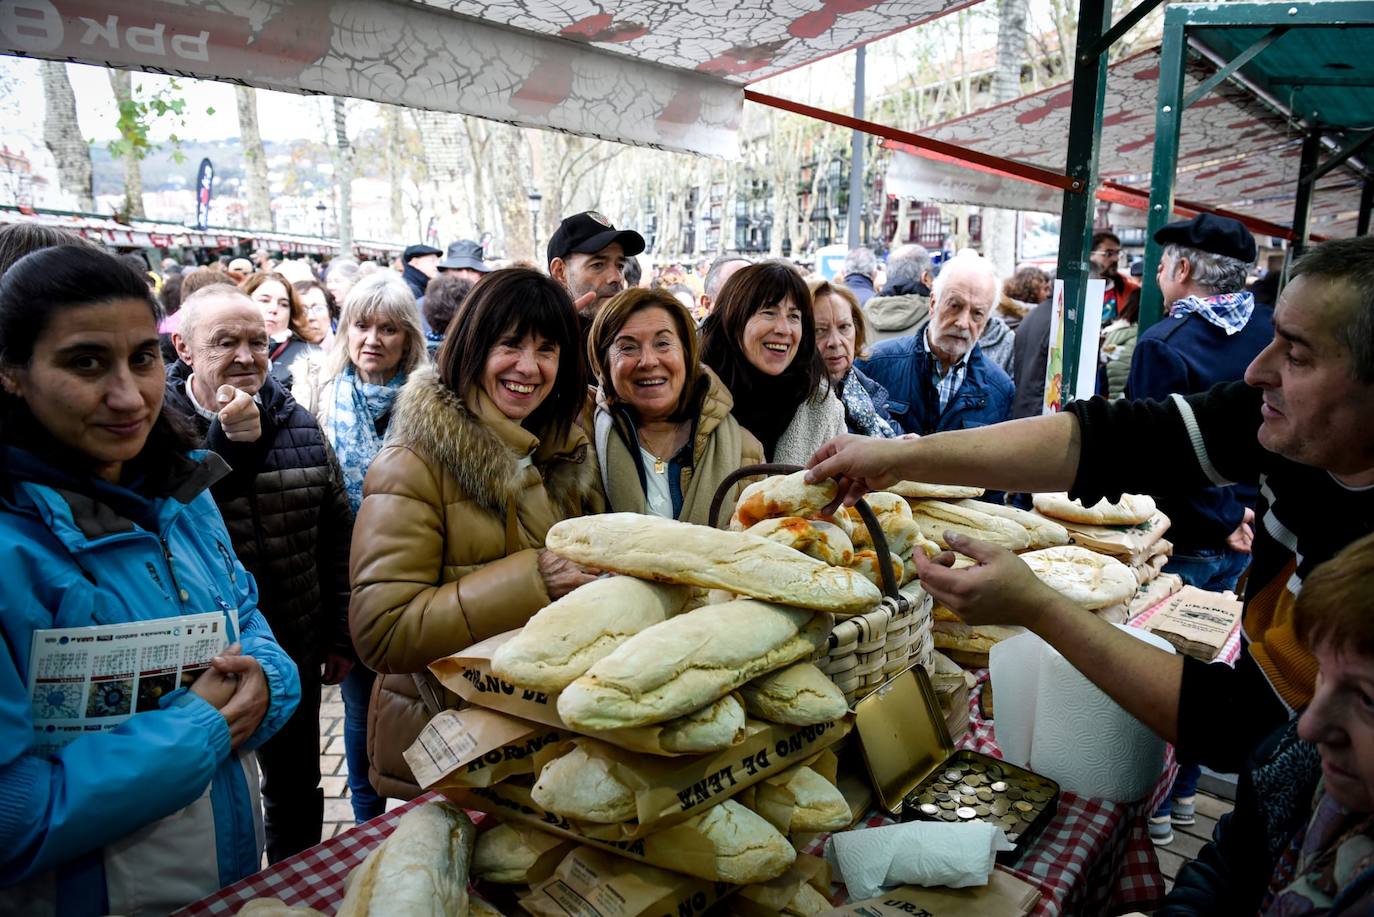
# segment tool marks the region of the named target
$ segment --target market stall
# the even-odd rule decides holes
[[[1172,751],[1067,667],[1054,662],[1034,635],[967,626],[932,602],[915,577],[915,552],[933,557],[949,528],[1018,550],[1039,578],[1092,613],[1204,658],[1234,661],[1238,648],[1238,601],[1185,591],[1161,573],[1168,522],[1145,497],[1085,508],[1061,495],[1043,495],[1034,513],[976,502],[978,490],[903,482],[850,510],[822,513],[835,496],[834,482],[808,486],[799,472],[762,477],[743,491],[722,529],[632,514],[567,519],[549,531],[550,551],[619,574],[579,588],[535,615],[526,625],[434,662],[428,674],[466,703],[437,714],[405,756],[426,796],[194,904],[188,915],[229,914],[262,897],[327,913],[361,913],[373,884],[347,876],[378,873],[388,857],[412,856],[437,886],[459,883],[506,913],[539,913],[590,875],[622,900],[648,894],[652,903],[616,911],[583,900],[581,914],[661,913],[693,900],[720,913],[816,913],[884,891],[917,903],[949,884],[974,886],[960,895],[1010,895],[1021,903],[988,913],[1080,914],[1151,905],[1164,891],[1145,821],[1173,782]],[[425,809],[442,798],[470,812],[477,838],[433,846],[389,839],[415,812],[441,811],[465,822],[458,809]],[[928,839],[886,845],[890,863],[852,852],[889,834],[914,830]],[[993,841],[967,860],[924,861],[979,836]]]

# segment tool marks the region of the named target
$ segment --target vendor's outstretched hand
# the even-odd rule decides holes
[[[1061,598],[1057,592],[1042,582],[1021,559],[1007,549],[946,531],[945,538],[951,549],[929,560],[919,550],[912,553],[922,585],[938,602],[956,613],[969,625],[1004,625],[1033,627],[1044,609]],[[973,559],[977,565],[956,569],[952,568],[955,551]]]
[[[902,478],[896,470],[900,456],[911,443],[844,433],[823,445],[807,463],[806,482],[817,483],[833,477],[839,486],[838,500],[825,511],[832,512],[840,504],[851,506],[867,492],[884,489]]]

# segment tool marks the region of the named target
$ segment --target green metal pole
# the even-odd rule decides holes
[[[1183,106],[1184,75],[1187,55],[1186,34],[1186,15],[1179,8],[1166,9],[1163,39],[1160,52],[1160,72],[1144,270],[1139,313],[1139,333],[1143,334],[1148,327],[1160,320],[1164,306],[1156,277],[1163,247],[1153,239],[1156,231],[1171,220],[1173,209],[1175,177]]]
[[[1374,208],[1374,174],[1364,180],[1357,220],[1357,227],[1356,236],[1368,235],[1370,231],[1371,219],[1371,212]]]
[[[1311,211],[1316,181],[1315,174],[1318,165],[1321,148],[1321,134],[1319,130],[1311,130],[1304,136],[1299,169],[1300,178],[1296,194],[1293,221],[1292,254],[1294,258],[1302,254],[1307,246]]]
[[[1062,342],[1063,366],[1062,403],[1068,403],[1076,390],[1084,308],[1101,308],[1101,303],[1085,303],[1091,242],[1096,202],[1097,164],[1108,63],[1106,54],[1093,51],[1111,22],[1111,1],[1080,3],[1075,54],[1075,67],[1071,101],[1067,159],[1065,173],[1074,180],[1074,186],[1064,192],[1063,201],[1057,276],[1063,280],[1065,310]]]

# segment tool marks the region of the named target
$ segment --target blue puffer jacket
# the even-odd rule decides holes
[[[278,646],[258,608],[256,584],[238,561],[208,487],[228,469],[217,456],[205,452],[181,461],[168,497],[150,500],[122,487],[69,477],[13,446],[0,448],[0,680],[0,913],[21,902],[27,913],[85,914],[166,912],[258,870],[260,862],[260,821],[254,755],[246,754],[277,731],[296,708],[300,694],[297,668]],[[136,713],[113,730],[87,734],[49,755],[36,754],[28,687],[34,630],[104,625],[237,609],[243,653],[259,660],[270,688],[270,704],[264,719],[242,749],[231,751],[227,722],[208,702],[182,688],[161,697],[158,708]]]
[[[873,348],[869,357],[856,363],[863,373],[887,389],[889,397],[888,406],[892,416],[906,432],[926,435],[940,431],[974,428],[1009,420],[1014,388],[1007,374],[987,360],[976,342],[969,354],[967,374],[960,388],[942,413],[932,378],[931,357],[922,333],[883,341]]]

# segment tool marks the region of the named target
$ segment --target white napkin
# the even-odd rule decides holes
[[[877,896],[884,887],[907,885],[962,887],[986,884],[998,851],[1015,849],[1001,829],[989,824],[909,822],[877,828],[867,828],[835,833],[826,842],[825,857],[847,888],[851,900],[862,900]]]

